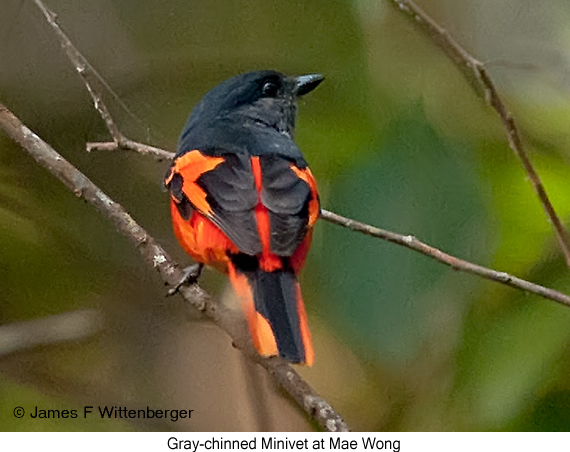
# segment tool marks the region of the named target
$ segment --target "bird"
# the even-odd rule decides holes
[[[259,70],[234,76],[211,89],[193,109],[181,133],[176,154],[163,182],[170,193],[170,209],[174,233],[182,247],[196,263],[188,272],[188,281],[195,282],[206,264],[228,275],[246,317],[253,344],[262,357],[278,356],[291,363],[311,366],[314,362],[314,352],[302,295],[297,276],[303,267],[311,244],[313,228],[320,214],[320,202],[316,181],[294,138],[298,99],[316,88],[325,78],[320,74],[289,76],[275,70]]]

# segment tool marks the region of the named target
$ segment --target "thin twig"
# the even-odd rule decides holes
[[[99,311],[85,309],[58,314],[47,317],[21,322],[8,324],[0,326],[0,357],[16,352],[39,346],[56,344],[64,342],[77,341],[86,339],[102,330],[102,315]]]
[[[60,44],[82,80],[87,90],[93,101],[94,106],[104,121],[109,132],[114,141],[114,146],[109,143],[87,143],[86,147],[88,152],[96,150],[110,150],[121,149],[134,150],[142,154],[151,154],[156,156],[161,159],[166,159],[171,158],[168,152],[158,148],[131,140],[125,137],[121,132],[113,118],[103,99],[103,94],[97,87],[97,82],[101,83],[112,92],[104,80],[75,46],[57,22],[57,15],[51,10],[40,0],[33,0],[44,15],[47,21],[52,28]]]
[[[34,2],[43,13],[47,21],[52,28],[60,43],[77,72],[83,81],[86,88],[92,98],[95,107],[103,119],[111,135],[116,143],[121,143],[126,140],[118,128],[102,99],[101,93],[94,88],[95,84],[90,82],[89,78],[99,79],[91,66],[87,60],[72,43],[57,22],[57,15],[43,4],[40,0],[34,0]]]
[[[455,270],[477,275],[490,280],[523,290],[557,302],[570,307],[570,296],[558,291],[541,286],[516,277],[504,272],[500,272],[459,259],[431,246],[424,243],[411,235],[401,235],[365,224],[348,218],[343,217],[330,211],[322,210],[320,217],[330,222],[358,232],[392,242],[408,248],[430,257],[453,268]]]
[[[82,173],[27,127],[0,102],[0,127],[41,165],[54,175],[79,197],[84,199],[96,207],[102,215],[111,221],[119,232],[129,239],[141,254],[145,262],[156,269],[165,283],[174,287],[184,274],[176,262],[171,259],[166,252],[125,210],[122,206],[111,199]],[[238,317],[234,312],[223,305],[214,301],[207,293],[196,284],[181,286],[179,292],[190,305],[203,312],[229,334],[235,344],[244,354],[260,364],[269,371],[285,390],[308,414],[312,418],[328,431],[348,431],[349,427],[338,413],[302,379],[292,367],[279,358],[263,358],[258,355],[251,343],[243,317]]]
[[[487,104],[493,108],[499,116],[505,130],[509,145],[521,162],[524,170],[549,220],[552,224],[567,265],[570,267],[570,237],[556,213],[539,176],[531,162],[525,149],[517,126],[511,114],[499,95],[495,86],[483,63],[476,59],[465,49],[442,27],[411,0],[387,0],[394,6],[433,41],[451,60],[466,78],[474,90],[479,96],[483,97]]]
[[[87,90],[93,101],[94,106],[104,121],[107,128],[118,148],[129,149],[134,149],[143,154],[148,153],[157,155],[160,158],[166,158],[163,151],[157,148],[130,140],[123,135],[119,129],[103,99],[102,91],[98,89],[96,81],[101,84],[114,95],[117,100],[121,102],[98,72],[93,68],[89,62],[73,44],[57,22],[57,15],[51,10],[40,0],[33,0],[44,15],[47,21],[52,28],[61,46],[66,53],[74,68],[81,78]],[[87,143],[87,152],[98,149],[105,150],[109,148],[102,143]],[[128,113],[132,115],[126,106],[121,103]]]
[[[174,156],[174,153],[152,146],[126,139],[122,143],[110,142],[93,142],[87,143],[87,152],[99,151],[131,150],[144,155],[149,154],[156,156],[160,160],[164,159],[167,160],[172,160]]]

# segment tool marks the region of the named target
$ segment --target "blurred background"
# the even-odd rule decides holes
[[[207,90],[234,74],[269,67],[290,74],[323,73],[327,81],[301,102],[296,139],[318,180],[323,208],[422,240],[451,254],[566,292],[570,291],[568,272],[550,227],[494,112],[477,98],[455,67],[385,0],[236,0],[93,0],[88,2],[46,1],[70,37],[121,100],[106,92],[106,101],[125,136],[172,150],[190,110]],[[178,297],[167,298],[159,276],[143,264],[136,250],[87,204],[79,200],[4,135],[0,134],[0,339],[0,430],[212,430],[312,430],[318,428],[267,378],[263,370],[246,362],[220,329],[188,309]],[[570,430],[570,310],[553,302],[452,270],[415,252],[320,221],[317,225],[312,249],[301,279],[316,350],[316,366],[298,371],[358,430]],[[125,208],[184,266],[190,263],[171,233],[167,195],[160,184],[168,163],[128,152],[86,154],[85,142],[109,140],[106,129],[41,13],[30,0],[3,0],[0,21],[0,101]],[[529,0],[426,0],[417,2],[487,67],[522,130],[524,142],[562,220],[570,220],[570,71],[570,4],[564,0],[537,3]],[[5,346],[16,332],[36,331],[24,322],[36,319],[71,326],[67,313],[80,315],[84,339],[18,350]],[[82,418],[83,405],[194,409],[192,419],[175,422]],[[13,408],[79,410],[79,419],[15,419]],[[227,278],[207,270],[201,284],[222,299],[227,294]]]

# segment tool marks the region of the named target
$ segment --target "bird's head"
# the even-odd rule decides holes
[[[213,124],[222,125],[226,122],[243,127],[256,127],[273,129],[280,133],[293,137],[297,108],[297,99],[316,88],[323,81],[323,76],[319,74],[313,74],[294,77],[285,75],[279,72],[270,70],[264,70],[237,75],[221,83],[209,91],[194,109],[185,128],[187,132],[202,125]]]

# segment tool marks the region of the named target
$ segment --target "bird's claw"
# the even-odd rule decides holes
[[[183,269],[184,276],[181,279],[175,286],[168,290],[167,296],[175,295],[179,290],[181,286],[187,283],[190,284],[196,283],[196,282],[200,275],[204,265],[200,263],[198,263],[189,266]]]

